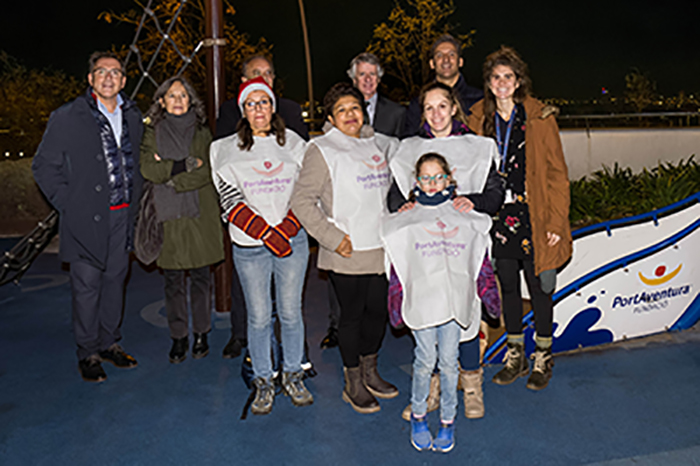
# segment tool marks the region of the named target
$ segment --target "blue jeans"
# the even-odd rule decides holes
[[[430,380],[437,360],[440,373],[440,384],[441,388],[440,401],[440,411],[441,421],[452,422],[456,416],[457,406],[457,387],[459,372],[458,352],[460,333],[460,325],[453,320],[444,324],[412,332],[416,342],[414,353],[412,388],[412,412],[419,417],[427,413],[427,399],[429,394]]]
[[[274,273],[276,300],[276,308],[279,316],[284,357],[283,368],[284,372],[297,372],[301,370],[304,341],[304,325],[302,315],[302,292],[309,256],[307,233],[302,229],[291,241],[293,253],[285,258],[277,258],[266,247],[240,247],[233,244],[233,257],[235,266],[238,272],[246,303],[248,328],[247,333],[248,345],[255,377],[270,379],[273,375],[271,357],[271,316],[272,312],[271,281]]]

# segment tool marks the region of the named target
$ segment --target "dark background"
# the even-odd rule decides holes
[[[574,1],[558,0],[481,2],[457,0],[452,22],[459,24],[458,33],[476,29],[475,45],[466,51],[464,73],[471,85],[481,86],[481,65],[485,56],[502,44],[515,46],[530,65],[536,95],[542,97],[591,98],[600,94],[601,87],[607,87],[613,94],[620,95],[624,92],[624,77],[634,66],[656,81],[659,93],[669,97],[684,89],[688,94],[700,91],[699,16],[700,2],[672,0],[660,1]],[[87,71],[86,59],[93,50],[109,48],[111,44],[129,44],[135,31],[129,25],[109,24],[96,18],[104,10],[123,11],[135,5],[132,0],[63,0],[59,1],[5,2],[0,15],[0,48],[30,67],[61,69],[77,76],[84,76]],[[305,4],[310,35],[315,91],[317,100],[336,81],[346,79],[345,71],[351,58],[364,49],[371,39],[374,25],[385,20],[394,4],[393,0],[360,0],[350,1],[306,0]],[[262,35],[272,44],[278,77],[284,81],[284,94],[297,100],[306,99],[306,78],[302,35],[297,0],[241,0],[232,2],[238,13],[233,17],[238,29],[249,34],[253,43]]]

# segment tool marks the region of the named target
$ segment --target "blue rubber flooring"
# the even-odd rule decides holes
[[[309,269],[304,306],[310,355],[320,375],[306,382],[316,401],[311,407],[295,408],[285,396],[277,396],[271,415],[239,419],[249,393],[240,376],[241,359],[223,360],[220,353],[230,334],[228,314],[214,314],[210,356],[173,365],[167,359],[170,343],[164,312],[162,276],[156,271],[146,271],[134,261],[128,283],[122,345],[140,361],[137,368],[123,371],[105,363],[108,380],[100,385],[83,382],[78,373],[70,322],[70,294],[68,278],[54,254],[42,254],[19,285],[0,286],[0,441],[0,465],[171,465],[188,464],[361,465],[476,464],[571,465],[581,464],[630,465],[700,464],[700,338],[672,338],[667,342],[623,346],[556,357],[555,375],[548,388],[538,393],[525,389],[525,378],[505,388],[485,382],[486,417],[480,420],[456,419],[456,448],[449,454],[414,451],[409,442],[409,425],[399,417],[410,396],[411,338],[387,332],[380,358],[380,371],[402,391],[397,399],[381,401],[382,411],[372,415],[358,415],[341,400],[342,364],[337,349],[321,350],[317,347],[327,328],[327,286],[313,266]],[[9,248],[13,240],[0,240],[0,252]],[[486,381],[499,367],[486,367]],[[434,412],[429,419],[434,430],[439,420]]]

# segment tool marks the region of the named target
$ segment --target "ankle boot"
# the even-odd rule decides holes
[[[378,412],[380,408],[379,404],[372,394],[368,391],[362,382],[362,378],[360,366],[352,368],[344,367],[345,385],[342,395],[343,400],[351,405],[356,412],[364,414]]]
[[[389,399],[398,396],[399,392],[397,388],[392,384],[382,379],[378,373],[377,368],[377,354],[370,355],[362,356],[359,357],[362,380],[363,384],[371,394],[378,398]]]
[[[554,363],[550,347],[545,349],[537,348],[532,356],[534,362],[532,372],[527,382],[526,388],[533,390],[540,390],[546,388],[552,376]]]
[[[194,341],[192,349],[192,358],[197,359],[202,358],[208,355],[209,351],[209,348],[207,340],[207,334],[203,333],[194,333]]]
[[[482,388],[483,378],[483,368],[474,371],[466,371],[460,370],[460,379],[462,387],[464,391],[464,403],[465,417],[471,419],[483,418],[485,412],[483,400],[483,392]]]
[[[179,338],[179,339],[173,338],[173,343],[171,349],[169,353],[169,358],[170,362],[176,364],[185,361],[188,347],[188,337]]]
[[[517,378],[526,376],[529,371],[529,365],[526,359],[524,345],[519,343],[509,343],[507,345],[508,349],[505,358],[505,367],[495,375],[492,380],[495,383],[501,385],[506,385],[514,382]]]
[[[427,401],[427,413],[433,412],[439,408],[440,404],[440,378],[438,373],[434,373],[431,375],[429,393]],[[402,419],[410,422],[412,411],[412,406],[410,402],[403,411],[402,414]]]

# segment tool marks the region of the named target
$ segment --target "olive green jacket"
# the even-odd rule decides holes
[[[203,165],[190,172],[184,172],[171,176],[174,161],[166,160],[156,161],[154,154],[158,154],[154,127],[148,124],[144,129],[140,157],[141,172],[144,178],[156,184],[165,183],[172,179],[176,192],[184,192],[198,189],[200,214],[198,218],[181,218],[164,222],[163,227],[164,239],[161,251],[156,264],[163,269],[193,269],[213,264],[224,259],[222,228],[219,213],[218,196],[212,183],[209,156],[209,148],[212,138],[209,128],[198,124],[190,148],[189,155],[201,160]]]

